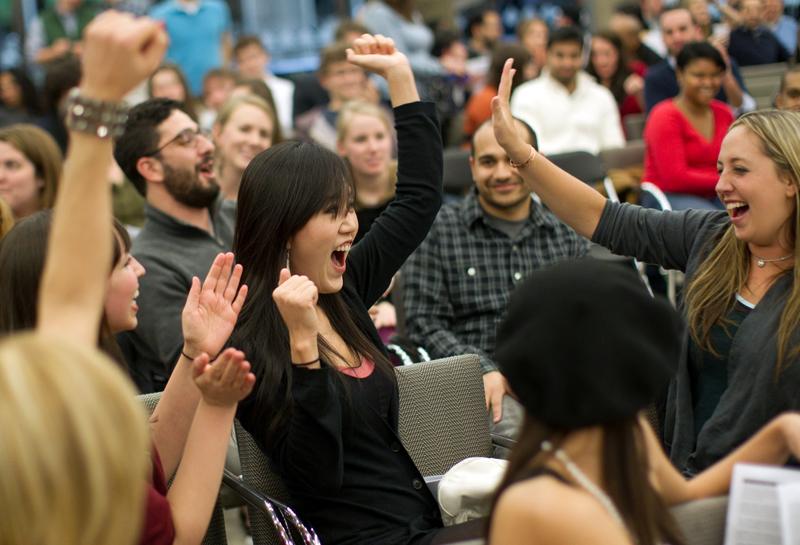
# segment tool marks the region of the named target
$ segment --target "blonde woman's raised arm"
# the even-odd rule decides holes
[[[686,480],[671,463],[663,451],[652,429],[646,422],[642,421],[650,464],[658,487],[666,503],[671,505],[701,498],[727,494],[729,489],[734,465],[738,463],[748,463],[778,465],[785,464],[790,455],[800,456],[800,413],[784,413],[773,419],[763,427],[752,437],[733,452],[690,480]]]
[[[51,334],[64,336],[91,345],[96,345],[112,258],[112,219],[110,190],[107,181],[107,175],[112,159],[112,144],[110,138],[84,131],[70,130],[70,142],[53,216],[53,221],[40,291],[37,330]],[[166,35],[161,25],[153,20],[107,11],[95,18],[84,34],[83,71],[79,92],[82,99],[118,104],[125,95],[153,71],[163,56],[167,43]]]
[[[540,154],[534,151],[531,145],[524,141],[516,129],[509,105],[511,82],[515,71],[512,67],[513,61],[509,58],[504,66],[498,90],[498,95],[492,99],[492,119],[494,132],[498,142],[504,149],[513,162],[524,165],[518,169],[521,176],[554,214],[584,237],[591,238],[599,222],[606,200],[602,195],[584,183],[560,169]]]

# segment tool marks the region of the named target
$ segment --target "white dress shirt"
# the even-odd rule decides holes
[[[550,154],[574,151],[586,151],[596,154],[603,149],[625,146],[617,103],[609,90],[595,82],[593,78],[584,72],[578,72],[575,90],[570,94],[565,86],[553,79],[546,70],[539,78],[520,85],[513,94],[510,104],[512,114],[528,123],[535,131],[538,137],[540,152]]]
[[[278,117],[284,137],[291,137],[293,130],[293,105],[294,83],[287,79],[281,78],[269,73],[263,79],[271,91],[276,108]]]

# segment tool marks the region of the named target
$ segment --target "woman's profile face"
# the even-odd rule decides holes
[[[124,251],[119,262],[115,266],[110,277],[104,308],[106,318],[113,334],[136,329],[138,322],[137,316],[138,310],[136,299],[139,293],[139,280],[146,272],[143,266],[132,256],[128,252]]]
[[[45,182],[37,176],[35,167],[25,154],[7,142],[0,141],[0,198],[4,199],[11,208],[14,217],[18,219],[37,211],[40,206],[40,194]]]
[[[697,58],[687,64],[683,70],[678,70],[678,78],[683,96],[695,103],[707,105],[714,99],[720,89],[722,80],[723,72],[718,65],[709,59],[701,58]]]
[[[224,126],[215,128],[214,135],[217,149],[224,165],[230,165],[238,171],[243,171],[255,156],[272,145],[274,127],[273,122],[269,115],[261,109],[253,105],[244,103],[238,106],[231,115]]]
[[[603,79],[609,79],[616,73],[619,63],[619,53],[611,42],[601,37],[593,37],[591,48],[591,62],[598,76]]]
[[[381,119],[371,115],[356,113],[351,116],[344,138],[339,142],[338,149],[341,156],[348,159],[353,170],[357,176],[375,176],[383,174],[387,171],[391,159],[392,143],[391,135],[387,126]]]
[[[290,239],[290,267],[292,274],[305,275],[314,283],[320,293],[336,293],[343,287],[343,278],[346,268],[346,260],[358,229],[358,220],[352,206],[342,211],[338,211],[335,205],[316,214]]]
[[[717,194],[726,207],[737,238],[750,244],[752,252],[758,254],[758,248],[791,248],[793,221],[796,210],[797,185],[779,172],[774,163],[764,152],[760,139],[750,130],[742,125],[731,130],[723,141],[718,162],[720,177],[716,187]]]
[[[151,85],[152,92],[151,93],[153,98],[165,98],[181,102],[185,102],[187,98],[185,90],[178,76],[173,70],[166,69],[157,72],[152,76]]]

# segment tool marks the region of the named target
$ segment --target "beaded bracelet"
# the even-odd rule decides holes
[[[509,162],[510,166],[515,167],[513,168],[519,169],[525,166],[532,161],[536,153],[533,146],[530,146],[530,153],[528,157],[522,162],[517,162],[510,158],[509,157]]]

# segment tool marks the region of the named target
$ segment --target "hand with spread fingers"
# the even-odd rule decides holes
[[[184,339],[183,353],[195,359],[200,353],[205,352],[213,359],[220,353],[232,332],[247,295],[247,285],[239,285],[242,274],[242,265],[233,265],[234,257],[232,253],[219,253],[213,262],[202,285],[197,277],[192,278],[192,284],[182,314],[182,328]]]
[[[251,371],[251,364],[245,360],[244,353],[232,348],[227,348],[215,361],[210,362],[208,354],[203,353],[192,362],[195,383],[200,391],[205,402],[210,405],[224,407],[234,406],[251,392],[256,379]]]

